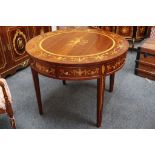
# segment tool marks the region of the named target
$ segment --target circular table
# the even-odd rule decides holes
[[[125,62],[126,54],[129,46],[127,41],[122,37],[116,34],[109,32],[101,30],[93,29],[74,29],[70,30],[62,30],[51,32],[45,33],[34,38],[29,41],[26,45],[26,50],[30,58],[30,64],[32,72],[34,83],[37,99],[40,114],[44,113],[43,112],[39,82],[38,73],[52,78],[57,79],[63,80],[64,85],[66,80],[86,80],[97,79],[97,127],[101,127],[102,117],[102,113],[104,96],[105,82],[105,76],[110,74],[110,91],[114,90],[113,89],[114,81],[114,74],[117,70],[121,69]]]

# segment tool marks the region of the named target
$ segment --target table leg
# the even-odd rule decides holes
[[[63,85],[66,85],[66,80],[63,80]]]
[[[109,91],[112,92],[113,92],[114,84],[115,74],[114,72],[111,76],[110,74],[110,87]]]
[[[34,83],[35,90],[37,99],[39,111],[40,114],[43,114],[43,109],[41,100],[41,96],[40,89],[39,80],[38,73],[32,68],[31,67],[32,75]]]
[[[105,77],[103,76],[97,79],[97,127],[100,127],[102,122],[102,115],[103,107],[104,97],[105,83]]]

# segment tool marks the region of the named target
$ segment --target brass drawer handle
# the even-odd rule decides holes
[[[29,59],[27,60],[26,60],[22,63],[21,64],[22,67],[27,67],[29,63]]]

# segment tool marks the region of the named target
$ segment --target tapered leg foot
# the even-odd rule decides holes
[[[104,97],[105,83],[105,77],[101,77],[97,79],[97,126],[98,128],[101,127],[102,119],[102,115],[103,107]]]
[[[134,50],[134,48],[135,38],[132,39],[132,43],[131,52],[135,51]]]
[[[110,74],[110,85],[109,92],[113,92],[114,86],[115,73],[114,72],[111,76]]]
[[[43,113],[43,109],[41,100],[41,96],[40,89],[39,80],[38,73],[32,68],[31,68],[33,80],[34,81],[34,85],[36,94],[38,105],[40,115],[44,114]]]
[[[63,85],[66,85],[66,80],[61,81],[63,82]]]
[[[16,129],[16,122],[14,117],[10,117],[9,119],[10,121],[11,127],[14,129]]]
[[[15,129],[16,129],[16,121],[15,120],[13,111],[11,103],[10,104],[9,100],[5,103],[7,103],[6,106],[6,112],[9,118],[10,123],[12,128]]]

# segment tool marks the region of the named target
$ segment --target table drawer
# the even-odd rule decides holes
[[[104,74],[104,70],[105,70],[103,66],[102,72],[99,66],[95,67],[90,66],[88,67],[68,67],[70,68],[66,67],[67,68],[63,67],[58,67],[57,74],[58,78],[65,78],[69,79],[67,78],[74,79],[89,78],[94,78],[92,77],[96,78],[99,77],[102,73],[103,72]]]

